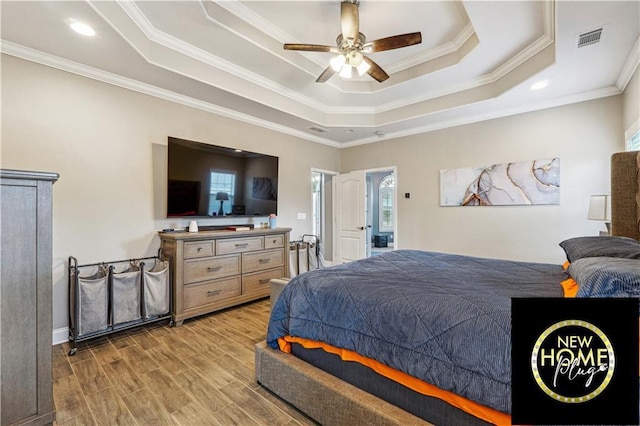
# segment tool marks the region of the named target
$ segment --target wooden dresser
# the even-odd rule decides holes
[[[201,231],[196,233],[182,232],[160,233],[162,249],[170,249],[173,254],[173,279],[174,323],[179,326],[186,319],[253,300],[269,296],[270,292],[270,279],[289,276],[288,266],[289,228],[277,228],[275,229],[256,229],[244,231]]]
[[[59,174],[53,173],[19,171],[2,169],[0,173],[0,227],[2,259],[0,269],[1,292],[0,297],[0,425],[50,425],[55,419],[52,391],[52,187]]]

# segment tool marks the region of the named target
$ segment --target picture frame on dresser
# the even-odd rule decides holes
[[[290,228],[255,228],[246,230],[212,230],[193,233],[187,232],[160,232],[161,248],[170,250],[173,254],[172,278],[173,282],[173,324],[179,326],[187,319],[269,296],[270,292],[270,283],[272,279],[289,277],[289,242]]]

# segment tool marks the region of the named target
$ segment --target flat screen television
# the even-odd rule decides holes
[[[168,142],[167,195],[167,217],[207,217],[211,218],[247,216],[266,216],[277,213],[278,187],[278,157],[170,137]]]

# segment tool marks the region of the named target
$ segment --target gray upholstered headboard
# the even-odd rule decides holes
[[[613,154],[611,158],[611,183],[612,205],[612,234],[618,236],[625,236],[640,240],[640,151],[634,151],[632,152],[624,152]]]

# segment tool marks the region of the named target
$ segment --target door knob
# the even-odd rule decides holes
[[[361,227],[356,228],[359,230],[364,230],[365,229],[362,225]]]

